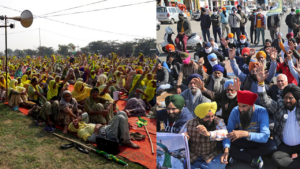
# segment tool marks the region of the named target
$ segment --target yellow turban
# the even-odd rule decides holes
[[[263,51],[259,51],[256,55],[257,60],[261,54],[266,60],[266,53]]]
[[[201,119],[202,119],[206,116],[209,111],[213,112],[215,115],[215,113],[217,109],[217,103],[215,102],[211,102],[213,103],[203,103],[197,106],[194,111],[195,115]]]

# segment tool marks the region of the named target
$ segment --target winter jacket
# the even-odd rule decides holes
[[[191,26],[190,22],[186,19],[183,20],[184,33],[186,36],[190,36],[192,33]],[[180,22],[179,20],[177,23],[177,30],[178,34],[181,32],[182,24],[181,20]]]
[[[286,24],[288,27],[288,28],[293,29],[292,19],[293,15],[291,14],[287,15],[287,16],[285,20]]]
[[[273,15],[268,17],[267,20],[267,27],[270,28],[271,26],[271,18],[274,17],[274,22],[275,20],[274,24],[275,22],[276,27],[280,27],[280,19],[278,15],[277,13],[277,15]]]
[[[230,14],[229,19],[229,26],[232,28],[240,28],[241,17],[237,12],[236,15],[232,14]]]
[[[296,30],[300,30],[300,16],[297,14],[293,16],[292,19],[293,29]],[[298,25],[298,28],[295,27]]]
[[[237,13],[241,16],[241,19],[240,24],[246,24],[248,19],[247,18],[246,14],[243,12],[239,12],[241,13]]]
[[[202,30],[206,29],[204,30],[207,30],[209,27],[210,29],[211,23],[210,16],[207,14],[204,15],[200,14],[202,15],[197,19],[194,20],[197,21],[201,21],[201,24],[200,25]]]
[[[228,22],[229,17],[229,13],[227,11],[226,14],[226,18],[225,15],[223,12],[220,14],[221,18],[221,23],[227,24]]]
[[[217,14],[218,15],[213,15],[215,14],[211,15],[210,19],[213,27],[215,28],[220,27],[221,16]]]

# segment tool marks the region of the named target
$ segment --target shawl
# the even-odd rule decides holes
[[[6,88],[6,81],[4,76],[2,74],[0,77],[3,77],[3,82],[0,81],[0,87],[2,88]]]
[[[14,85],[18,82],[16,81],[18,80],[14,79],[10,81],[8,91],[8,97],[10,94],[11,90],[16,90],[16,85]]]
[[[54,81],[56,80],[52,80],[49,82],[48,89],[49,89],[47,93],[47,100],[50,100],[54,97],[58,95],[58,86],[56,86],[55,90],[53,87],[56,82]]]
[[[92,88],[91,88],[84,86],[83,82],[79,81],[77,82],[76,82],[74,86],[74,91],[73,89],[72,93],[73,99],[74,97],[77,101],[81,101],[85,99],[90,96],[90,92]],[[80,91],[82,88],[83,86],[83,90],[81,91]]]
[[[22,69],[21,67],[17,69],[15,73],[14,78],[22,77],[23,76]]]
[[[23,83],[21,82],[17,84],[17,86],[22,87],[24,87]],[[19,78],[20,80],[21,78],[21,77],[16,78],[17,82]]]
[[[31,82],[32,81],[28,80],[28,75],[23,75],[21,79],[21,82],[24,86],[26,84],[30,84]]]
[[[78,104],[75,98],[73,98],[73,96],[70,102],[67,102],[64,98],[63,96],[66,94],[71,94],[72,97],[72,95],[73,94],[69,91],[67,90],[63,92],[62,95],[59,106],[59,110],[62,111],[63,111],[67,108],[69,108],[74,112],[78,111],[77,110]]]
[[[31,83],[30,85],[33,89],[34,90],[40,93],[41,91],[40,92],[39,87],[37,84],[35,88]],[[35,94],[34,94],[33,98],[35,99],[33,100],[38,100],[38,98],[39,96]]]
[[[98,79],[98,80],[100,84],[100,85],[104,85],[107,81],[107,76],[105,74],[101,74]]]
[[[152,100],[154,97],[156,89],[156,87],[153,87],[153,83],[156,83],[156,80],[153,80],[148,82],[146,90],[144,91],[148,96],[147,100],[148,102]],[[144,99],[146,99],[144,95],[143,98]]]
[[[91,90],[90,95],[86,100],[85,103],[86,107],[87,105],[88,111],[93,109],[91,109],[91,107],[95,106],[93,105],[98,103],[105,104],[107,101],[109,101],[103,98],[99,95],[96,100],[96,102],[92,96],[92,92],[97,91],[99,92],[99,89],[95,87]]]
[[[135,87],[137,82],[142,75],[141,74],[138,74],[134,75],[132,82],[130,91],[128,92],[131,93],[134,88]],[[139,83],[143,86],[145,85],[145,82],[143,80]]]

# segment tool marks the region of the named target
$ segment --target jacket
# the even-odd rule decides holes
[[[186,122],[192,119],[193,119],[193,117],[190,111],[185,107],[182,108],[181,113],[178,119],[172,127],[167,128],[168,126],[168,117],[167,110],[165,109],[158,111],[157,112],[157,131],[159,131],[161,130],[160,125],[160,121],[163,121],[165,126],[165,129],[169,130],[165,132],[174,133],[178,133],[182,127],[183,127]]]
[[[191,61],[190,64],[186,65],[185,64],[181,65],[179,76],[178,75],[177,87],[181,85],[183,80],[186,80],[189,75],[193,74],[198,72],[198,67],[197,63],[196,63],[193,61]]]
[[[296,30],[294,29],[299,30],[300,29],[300,16],[296,15],[295,14],[292,18],[293,29]],[[297,24],[299,27],[297,28],[296,29]]]
[[[229,19],[229,26],[232,28],[240,28],[241,17],[237,12],[236,15],[232,14],[230,14]]]
[[[164,85],[169,83],[169,73],[167,69],[168,68],[163,67],[162,68],[161,70],[157,70],[157,81],[161,81],[157,84],[160,84],[157,86],[161,85]]]
[[[298,85],[297,81],[294,77],[290,71],[289,67],[287,64],[286,66],[284,62],[282,63],[277,63],[277,71],[278,73],[282,73],[286,75],[288,79],[288,84],[292,83],[296,85]]]
[[[226,12],[226,18],[223,12],[220,14],[221,18],[221,23],[228,24],[229,15],[230,14]]]
[[[202,95],[202,93],[199,89],[195,95],[193,96],[190,89],[188,89],[184,90],[180,95],[185,99],[185,105],[189,110],[194,118],[195,117],[197,116],[195,115],[194,111],[196,107],[197,106],[202,103],[209,102],[210,104],[211,100]]]
[[[251,15],[250,14],[249,21],[251,21],[251,26],[249,27],[254,28],[255,16],[254,14],[253,16]]]
[[[201,16],[197,19],[194,20],[197,21],[201,21],[201,24],[200,25],[202,30],[205,29],[205,30],[209,28],[210,28],[211,24],[210,16],[208,14],[202,15],[201,13]]]
[[[237,49],[238,40],[237,42],[236,38],[232,38],[234,39],[234,41],[231,45],[231,43],[228,43],[228,45],[229,49],[226,50],[224,45],[221,43],[222,53],[224,57],[229,57],[228,51],[234,47],[236,49]],[[237,55],[239,55],[238,50],[236,50],[236,56]],[[228,40],[230,38],[227,37],[224,39]]]
[[[244,12],[239,12],[241,13],[237,13],[241,16],[241,19],[240,24],[246,24],[248,19],[247,18],[247,17]]]
[[[274,22],[276,26],[276,27],[280,27],[280,19],[278,15],[277,13],[277,15],[273,15],[268,17],[267,20],[267,27],[270,28],[271,26],[271,18],[274,17]]]
[[[236,96],[234,99],[229,99],[226,94],[226,90],[224,90],[221,92],[213,92],[209,90],[205,89],[207,90],[204,93],[203,91],[203,95],[210,99],[212,100],[210,101],[216,101],[217,103],[221,103],[218,105],[218,109],[222,108],[222,113],[221,117],[224,121],[227,126],[228,122],[228,121],[230,114],[234,107],[236,107],[238,105],[237,98]]]
[[[287,119],[284,118],[284,115],[288,113],[286,108],[285,107],[284,100],[280,99],[276,101],[275,101],[268,97],[266,91],[262,91],[264,92],[258,92],[259,98],[262,105],[271,112],[273,113],[276,120],[275,121],[274,127],[273,138],[277,143],[277,145],[280,145],[283,140],[283,132]],[[300,125],[300,101],[297,101],[296,106],[296,110],[295,112],[297,121]]]
[[[266,26],[266,17],[262,14],[260,14],[261,20],[261,25],[262,27]],[[257,23],[258,15],[256,15],[255,18],[254,26],[257,27]]]
[[[214,81],[211,76],[213,75],[210,75],[207,73],[202,69],[198,69],[199,75],[201,75],[203,79],[205,86],[207,89],[213,91],[214,83]],[[223,75],[223,79],[220,81],[221,85],[220,83],[220,87],[219,91],[215,91],[218,92],[222,92],[220,91],[224,90],[224,85],[225,83],[228,79],[224,77],[224,72]],[[224,66],[220,65],[223,67],[224,67],[224,70],[225,70],[224,64]]]
[[[220,27],[221,16],[217,14],[218,15],[213,15],[215,14],[211,15],[210,20],[212,24],[212,26],[216,28],[216,27]]]
[[[237,42],[237,54],[239,55],[243,54],[242,53],[243,48],[247,47],[251,47],[250,46],[249,42],[246,41],[244,44],[240,42]]]
[[[198,117],[195,118],[187,122],[186,126],[187,130],[187,134],[188,134],[190,138],[189,141],[190,159],[191,164],[192,163],[200,156],[208,163],[216,156],[220,154],[221,152],[222,151],[217,148],[217,141],[211,141],[210,138],[199,134],[199,133],[196,128],[200,124],[199,119]],[[214,118],[214,124],[216,125],[216,129],[220,121],[224,121],[223,120],[217,117]]]
[[[287,16],[285,20],[285,22],[288,27],[288,28],[293,29],[292,19],[293,15],[291,14],[287,15]]]
[[[190,22],[186,19],[183,20],[184,34],[187,36],[191,36],[192,33],[191,26]],[[182,24],[181,20],[180,22],[179,20],[177,23],[177,30],[178,34],[181,32]]]

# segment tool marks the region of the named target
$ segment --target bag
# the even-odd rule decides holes
[[[97,148],[100,150],[104,151],[109,154],[117,155],[120,152],[119,147],[119,142],[116,140],[111,140],[106,138],[102,136],[97,136],[96,138]]]

